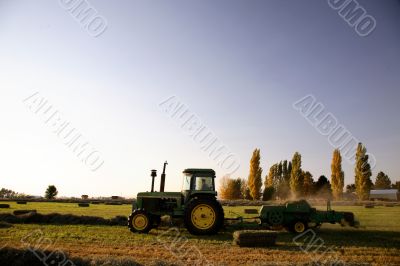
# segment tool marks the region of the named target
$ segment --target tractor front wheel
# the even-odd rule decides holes
[[[185,226],[190,233],[196,235],[207,235],[216,234],[222,226],[224,221],[224,213],[221,204],[217,200],[209,198],[202,198],[196,199],[196,198],[191,200],[188,204],[186,208],[184,220]]]
[[[150,217],[144,210],[138,209],[132,212],[132,213],[128,218],[128,228],[129,228],[131,232],[142,233],[148,233],[151,229],[152,226]]]

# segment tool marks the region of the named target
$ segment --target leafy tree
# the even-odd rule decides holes
[[[229,182],[230,178],[229,175],[224,175],[220,180],[219,194],[219,196],[223,199],[228,199],[229,191]]]
[[[16,198],[23,198],[27,196],[25,194],[16,192],[9,189],[3,188],[0,191],[0,198],[9,198],[7,199]]]
[[[252,200],[252,198],[250,194],[250,190],[248,186],[248,182],[246,180],[242,180],[242,184],[241,191],[242,197],[247,200]]]
[[[391,187],[393,188],[391,189],[398,189],[396,190],[400,191],[400,181],[395,182],[397,183],[393,183]]]
[[[242,195],[242,190],[241,192],[243,180],[239,178],[233,179],[232,179],[228,176],[224,176],[222,179],[220,189],[220,195],[222,199],[232,200],[236,199],[240,199],[243,198]]]
[[[331,166],[331,183],[333,196],[335,200],[339,200],[342,198],[344,185],[344,171],[343,173],[341,164],[342,160],[341,155],[339,149],[335,149],[333,153],[333,156]]]
[[[53,185],[49,185],[47,189],[46,188],[45,197],[47,199],[53,199],[57,196],[58,192],[56,187]]]
[[[275,192],[276,192],[279,185],[281,181],[281,168],[280,170],[281,164],[275,164],[271,166],[269,170],[269,174],[265,177],[264,187],[263,196],[263,200],[269,200],[273,198]]]
[[[390,189],[392,184],[390,178],[385,173],[381,171],[381,173],[380,171],[376,177],[376,179],[374,187],[376,189]]]
[[[303,191],[302,191],[304,196],[307,197],[311,196],[314,192],[314,182],[312,174],[308,171],[304,172],[303,170],[302,174],[303,178]]]
[[[11,190],[4,188],[3,187],[0,191],[0,198],[14,198],[17,193]]]
[[[252,199],[255,200],[259,200],[261,196],[262,179],[261,177],[262,173],[262,169],[260,166],[260,150],[258,149],[254,149],[252,157],[250,163],[250,171],[248,179],[248,186],[250,190],[250,194]]]
[[[352,193],[356,191],[356,187],[355,184],[350,184],[346,186],[346,192],[348,193]]]
[[[372,174],[370,165],[368,162],[368,157],[366,148],[361,144],[363,143],[359,143],[357,148],[356,157],[355,174],[355,178],[356,192],[359,199],[360,200],[367,200],[369,197],[369,193],[372,186],[372,182],[370,178]]]
[[[299,197],[302,193],[302,188],[303,180],[301,166],[301,155],[297,152],[293,155],[291,167],[292,165],[291,173],[290,184],[290,188],[293,196],[295,197]]]
[[[330,198],[331,196],[331,185],[328,179],[323,175],[321,175],[315,184],[315,189],[317,196]]]
[[[262,200],[265,201],[272,200],[275,193],[275,191],[274,187],[270,186],[268,187],[266,187],[263,192]]]

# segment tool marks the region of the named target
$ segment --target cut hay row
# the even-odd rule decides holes
[[[89,203],[79,203],[78,206],[81,207],[89,207]]]
[[[121,205],[124,203],[120,202],[105,202],[105,205]]]
[[[10,208],[10,205],[8,204],[0,204],[0,208]]]
[[[0,228],[9,228],[13,226],[12,224],[2,221],[0,221]]]
[[[240,231],[235,231],[233,235],[233,243],[241,247],[256,247],[271,246],[275,245],[276,240],[277,236],[277,232],[265,230],[244,230]]]
[[[5,247],[0,250],[0,261],[3,263],[0,265],[27,265],[32,266],[55,265],[63,265],[67,266],[72,265],[82,266],[101,265],[113,265],[136,266],[142,265],[133,260],[129,258],[89,258],[71,257],[68,253],[58,250],[51,250],[35,249],[35,252],[32,252],[32,249],[19,249],[11,247]],[[165,263],[160,265],[166,265]],[[38,259],[41,258],[42,260]]]
[[[20,204],[27,204],[27,201],[18,201],[15,203]]]
[[[101,217],[93,216],[81,216],[69,214],[49,213],[51,214],[42,214],[34,212],[30,212],[23,214],[19,215],[15,215],[10,213],[0,213],[0,220],[8,223],[17,224],[22,224],[20,223],[29,224],[56,224],[73,225],[77,224],[96,225],[119,225],[123,226],[127,225],[127,217],[123,216],[117,216],[110,219],[106,219]]]
[[[31,213],[37,213],[37,210],[17,210],[13,211],[13,214],[16,215],[21,215]]]

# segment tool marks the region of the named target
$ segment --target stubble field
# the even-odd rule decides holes
[[[60,250],[72,258],[82,258],[90,260],[94,263],[101,260],[104,265],[135,265],[135,263],[147,265],[185,265],[189,264],[230,265],[290,265],[323,264],[330,265],[334,262],[338,265],[400,265],[400,207],[377,206],[371,209],[367,209],[362,206],[333,206],[336,211],[353,211],[361,223],[361,228],[356,229],[337,225],[323,225],[320,229],[312,231],[300,238],[296,238],[293,234],[283,231],[279,232],[276,246],[261,248],[242,248],[232,245],[232,232],[241,226],[227,227],[220,233],[214,236],[191,236],[184,228],[168,227],[154,229],[148,234],[133,234],[124,226],[14,224],[11,228],[0,228],[0,248],[10,248],[26,249],[29,245],[32,250]],[[42,214],[55,212],[67,214],[98,216],[107,218],[111,218],[117,215],[130,215],[131,205],[91,205],[87,208],[81,208],[73,203],[29,203],[25,205],[18,205],[14,202],[3,202],[11,205],[9,209],[0,209],[0,212],[11,212],[18,209],[35,209]],[[224,207],[225,217],[233,217],[244,214],[244,208],[259,208],[257,207]]]

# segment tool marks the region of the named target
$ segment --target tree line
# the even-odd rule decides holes
[[[302,169],[302,157],[299,152],[295,152],[291,161],[284,160],[274,164],[270,167],[267,175],[262,179],[262,174],[263,170],[260,164],[261,158],[260,149],[254,149],[250,162],[249,174],[247,179],[237,178],[231,178],[227,175],[222,178],[219,194],[222,199],[234,199],[263,200],[300,198],[315,197],[339,200],[343,199],[344,187],[344,173],[342,169],[342,157],[339,149],[333,150],[331,165],[331,174],[330,179],[323,175],[315,181],[311,173]],[[374,184],[371,179],[372,174],[366,147],[362,143],[358,143],[357,149],[355,157],[354,176],[354,184],[350,184],[346,186],[346,192],[351,193],[355,192],[359,200],[368,200],[370,189],[384,189],[393,188],[400,189],[400,181],[393,184],[388,176],[384,172],[379,172]]]

